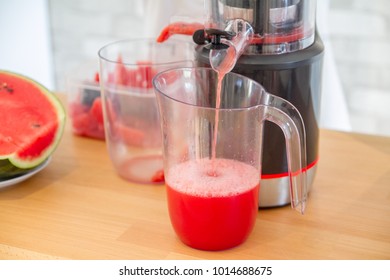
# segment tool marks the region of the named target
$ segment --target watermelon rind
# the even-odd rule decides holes
[[[0,160],[0,182],[8,180],[22,176],[29,173],[34,172],[39,169],[46,164],[50,159],[50,157],[40,164],[34,167],[25,169],[23,168],[19,168],[10,163],[8,160]]]
[[[59,143],[63,133],[65,125],[66,115],[64,107],[60,101],[55,95],[55,94],[46,88],[46,87],[34,80],[21,74],[8,71],[4,70],[0,70],[0,75],[3,74],[14,76],[34,85],[40,92],[44,94],[47,99],[55,109],[57,115],[58,127],[56,133],[52,142],[38,157],[34,158],[20,158],[17,153],[15,153],[4,155],[0,155],[0,171],[1,175],[0,178],[11,174],[5,170],[12,170],[12,174],[18,174],[20,169],[25,169],[26,172],[44,162],[54,151],[57,147]],[[24,170],[20,170],[20,174],[22,174]],[[13,165],[10,167],[6,165]]]

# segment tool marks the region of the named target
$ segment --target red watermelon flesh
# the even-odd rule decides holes
[[[26,77],[13,73],[4,71],[0,71],[0,110],[1,114],[0,121],[0,161],[4,167],[4,161],[8,160],[13,166],[20,168],[32,168],[38,165],[48,158],[54,150],[60,140],[64,126],[65,120],[65,112],[59,100],[48,90],[36,82]]]
[[[72,123],[73,131],[76,135],[85,136],[91,137],[99,139],[105,139],[103,115],[101,97],[96,97],[90,107],[83,104],[79,101],[75,102],[71,102],[69,105],[69,113],[72,119]]]

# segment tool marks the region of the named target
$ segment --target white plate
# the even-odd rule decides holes
[[[8,180],[0,181],[0,188],[6,187],[17,184],[21,182],[26,180],[42,170],[47,166],[50,161],[50,158],[48,158],[48,159],[34,169],[27,173],[20,176],[9,179]]]

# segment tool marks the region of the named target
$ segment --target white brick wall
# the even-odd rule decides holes
[[[353,130],[358,132],[390,135],[390,18],[390,1],[386,0],[330,0],[329,27],[330,37],[343,88],[346,96]]]
[[[97,51],[104,45],[113,41],[128,38],[142,37],[143,23],[143,0],[69,0],[65,1],[59,0],[49,0],[51,25],[53,41],[56,87],[60,91],[66,91],[65,76],[83,62],[92,59],[97,59]]]

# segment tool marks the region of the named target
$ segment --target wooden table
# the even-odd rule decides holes
[[[260,210],[253,232],[244,244],[233,249],[219,252],[205,252],[189,248],[180,242],[172,229],[167,211],[164,185],[141,185],[128,182],[117,176],[111,165],[104,142],[72,135],[68,122],[64,135],[48,166],[35,176],[17,185],[0,189],[0,259],[386,259],[390,259],[390,138],[347,133],[325,130],[321,132],[319,169],[309,197],[307,212],[303,217],[288,207]]]

